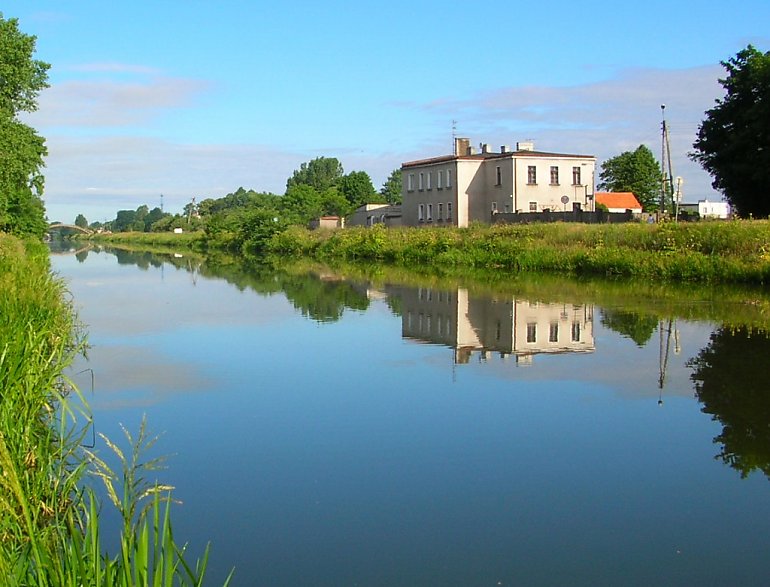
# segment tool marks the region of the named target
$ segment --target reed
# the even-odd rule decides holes
[[[142,474],[157,463],[143,463],[138,456],[147,445],[144,425],[135,440],[129,435],[131,450],[127,459],[115,443],[106,443],[121,459],[122,475],[115,475],[95,453],[81,448],[90,420],[84,400],[63,373],[86,343],[62,282],[51,274],[46,249],[41,243],[26,243],[0,233],[0,574],[4,585],[35,586],[138,586],[202,585],[208,553],[196,564],[188,564],[185,549],[174,541],[170,518],[170,488],[159,484],[144,484]],[[111,557],[105,550],[100,529],[99,515],[100,507],[95,488],[89,483],[89,474],[95,474],[111,488],[110,497],[121,495],[119,500],[111,499],[123,518],[119,553]]]

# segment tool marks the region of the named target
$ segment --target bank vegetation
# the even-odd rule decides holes
[[[86,344],[63,282],[51,274],[47,248],[38,241],[23,241],[0,232],[0,420],[0,575],[3,585],[44,586],[87,586],[202,585],[206,557],[196,564],[187,563],[184,548],[174,541],[170,519],[170,487],[149,481],[158,460],[142,461],[143,453],[153,441],[144,428],[126,436],[127,450],[118,439],[104,439],[109,451],[113,450],[121,467],[114,472],[92,446],[91,419],[85,401],[65,374]],[[110,504],[118,509],[122,523],[117,530],[119,537],[107,536],[99,515]],[[118,544],[110,554],[107,544]]]
[[[353,227],[343,229],[311,231],[296,225],[269,230],[263,225],[237,226],[232,230],[206,231],[186,235],[122,233],[95,238],[108,242],[162,245],[203,250],[223,249],[253,257],[271,256],[384,263],[415,268],[461,268],[484,269],[511,274],[522,273],[552,273],[577,276],[600,276],[664,281],[763,284],[770,282],[770,223],[766,220],[639,223],[592,225],[565,223],[517,225],[476,225],[466,228]]]

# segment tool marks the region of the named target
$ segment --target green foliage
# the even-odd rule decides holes
[[[725,97],[716,101],[716,106],[706,112],[706,117],[700,125],[691,158],[699,163],[713,178],[712,187],[722,192],[734,211],[743,216],[770,217],[770,99],[770,52],[762,53],[750,45],[722,64],[728,73],[727,77],[718,81],[725,90]]]
[[[649,341],[658,325],[658,318],[653,315],[647,315],[615,309],[606,308],[602,309],[601,322],[604,326],[632,340],[641,348]]]
[[[403,196],[402,195],[402,172],[400,168],[393,170],[381,188],[380,193],[384,199],[389,204],[401,204]]]
[[[294,171],[292,176],[287,181],[287,190],[293,186],[300,185],[307,185],[314,188],[319,192],[323,192],[336,185],[344,173],[342,165],[336,158],[318,157],[306,163],[302,163],[299,169]]]
[[[196,565],[188,562],[183,548],[174,541],[171,528],[169,487],[144,481],[146,472],[154,467],[157,461],[142,462],[138,457],[149,444],[143,425],[136,438],[127,435],[132,448],[127,458],[115,443],[107,441],[121,462],[121,477],[116,476],[95,453],[82,451],[90,419],[83,397],[62,373],[84,346],[72,308],[65,300],[64,283],[50,274],[46,247],[40,242],[25,243],[0,233],[0,452],[0,576],[4,585],[47,587],[115,586],[138,587],[184,585],[201,585],[205,574],[207,551]],[[101,508],[92,487],[84,481],[89,470],[106,482],[108,495],[125,522],[119,537],[119,554],[108,556],[99,517]]]
[[[382,199],[380,195],[376,193],[370,178],[366,172],[362,171],[353,171],[339,179],[338,185],[340,193],[349,203],[352,209],[368,203],[379,203]]]
[[[89,224],[86,218],[83,214],[78,214],[75,219],[75,220],[74,224],[79,227],[84,228],[88,228]]]
[[[614,192],[633,192],[646,212],[658,210],[661,188],[662,172],[650,149],[644,145],[640,145],[634,152],[627,151],[605,161],[601,166],[599,178],[598,189]]]
[[[37,97],[40,91],[47,87],[47,72],[49,65],[33,58],[37,38],[20,32],[17,19],[4,19],[0,12],[0,230],[17,234],[42,237],[47,227],[45,220],[45,210],[41,199],[44,182],[41,172],[47,151],[43,139],[32,128],[18,121],[18,114],[22,112],[34,112],[37,108]]]

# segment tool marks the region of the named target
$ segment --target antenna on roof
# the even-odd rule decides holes
[[[457,121],[453,119],[451,122],[452,126],[452,147],[453,151],[452,151],[455,156],[458,154],[457,151],[456,139]]]

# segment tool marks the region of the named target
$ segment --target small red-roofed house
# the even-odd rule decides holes
[[[633,213],[641,214],[642,210],[642,206],[632,192],[597,192],[595,195],[595,201],[597,205],[602,204],[606,206],[609,212],[622,213],[629,209]]]

